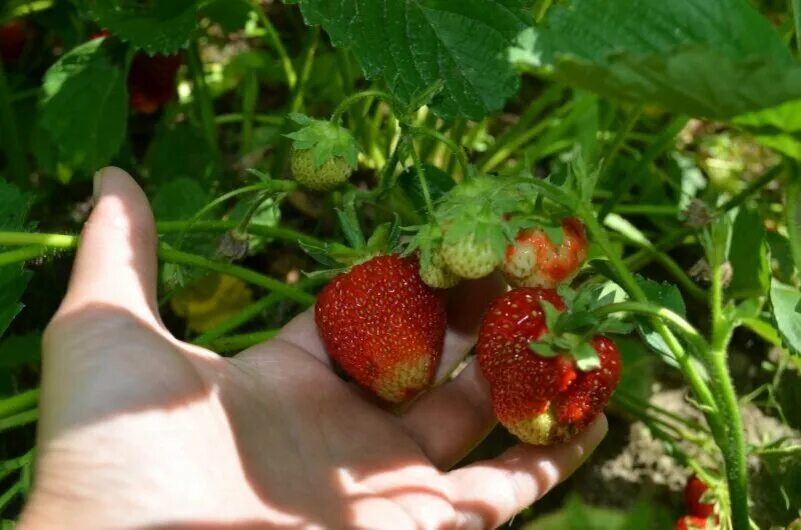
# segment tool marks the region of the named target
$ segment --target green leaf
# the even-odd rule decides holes
[[[667,282],[660,283],[637,275],[635,280],[645,294],[649,302],[672,311],[682,317],[686,315],[686,307],[680,292],[676,286]],[[658,353],[665,362],[672,366],[677,366],[677,362],[673,354],[661,336],[653,327],[646,317],[640,316],[636,318],[639,333],[646,344]]]
[[[173,53],[187,45],[198,24],[198,0],[143,1],[139,0],[78,0],[78,4],[83,14],[103,28],[107,28],[113,35],[152,55],[158,53]]]
[[[553,304],[546,300],[542,299],[541,298],[540,302],[544,315],[547,328],[550,332],[557,332],[557,324],[559,317],[561,313]]]
[[[433,99],[433,109],[443,117],[462,116],[477,120],[503,107],[506,99],[518,92],[519,78],[506,55],[517,34],[526,27],[525,0],[397,0],[390,2],[377,2],[373,0],[298,0],[307,24],[322,24],[335,46],[350,48],[358,59],[368,79],[382,78],[396,97],[407,104],[440,79],[444,84],[442,91]]]
[[[125,137],[128,113],[128,99],[125,84],[125,77],[122,69],[112,63],[103,45],[105,39],[98,39],[86,43],[67,53],[46,72],[43,80],[40,125],[58,151],[61,162],[71,168],[92,172],[109,163],[120,148]]]
[[[520,63],[551,70],[557,79],[611,97],[640,102],[657,103],[674,112],[723,119],[773,106],[798,97],[801,92],[801,66],[793,58],[778,32],[745,0],[573,0],[550,9],[542,28],[529,30],[521,36],[513,57]]]
[[[765,295],[769,289],[770,279],[770,267],[768,259],[768,249],[766,239],[766,232],[762,218],[756,210],[741,207],[733,225],[732,243],[729,253],[729,261],[733,269],[733,276],[727,290],[731,296],[737,298],[757,297]]]
[[[773,279],[771,283],[770,294],[770,300],[772,307],[772,315],[777,328],[786,346],[797,355],[801,355],[801,314],[796,310],[801,299],[801,291],[797,288]]]
[[[185,178],[206,183],[210,183],[216,173],[216,158],[208,147],[202,131],[189,120],[175,123],[165,118],[156,130],[156,134],[149,148],[145,161],[149,178],[154,182],[161,183],[180,178]],[[181,152],[181,157],[175,154]]]

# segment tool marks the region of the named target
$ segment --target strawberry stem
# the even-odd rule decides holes
[[[420,185],[429,219],[434,219],[434,207],[427,181],[425,174],[425,168],[421,158],[413,141],[408,141],[409,146],[416,170],[416,172]]]
[[[278,55],[288,87],[292,92],[295,88],[298,81],[298,77],[291,60],[276,29],[269,19],[264,11],[264,7],[260,0],[252,0],[252,5],[254,10],[257,14],[264,28],[268,43],[273,47]]]
[[[469,175],[469,165],[465,153],[454,141],[438,131],[436,131],[427,127],[410,127],[406,130],[413,136],[426,136],[440,142],[448,148],[455,156],[461,169],[463,178],[467,178]]]
[[[163,261],[179,265],[192,266],[207,270],[229,275],[250,283],[283,295],[287,298],[305,305],[310,305],[314,303],[315,297],[293,286],[243,267],[224,262],[215,261],[207,258],[178,250],[164,243],[159,243],[158,250],[158,255]],[[58,234],[50,234],[15,232],[0,232],[0,246],[29,246],[38,245],[51,248],[68,249],[76,249],[81,239],[77,236]]]
[[[395,98],[389,94],[383,91],[372,89],[356,93],[346,98],[337,106],[330,119],[331,123],[339,124],[344,113],[354,104],[363,99],[370,98],[378,98],[387,102],[394,111],[396,103]]]

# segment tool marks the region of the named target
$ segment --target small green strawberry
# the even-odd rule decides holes
[[[293,140],[293,150],[291,164],[293,177],[305,187],[315,191],[326,191],[331,190],[347,182],[358,163],[357,157],[358,151],[355,140],[349,131],[338,124],[325,120],[315,120],[302,114],[292,113],[289,118],[303,127],[297,131],[286,135]]]
[[[471,234],[450,243],[446,242],[442,248],[442,256],[446,265],[453,273],[462,278],[471,279],[482,278],[491,274],[501,261],[491,242],[484,240],[478,240],[475,235]]]
[[[457,275],[448,268],[441,253],[435,253],[428,263],[424,263],[422,259],[420,265],[420,275],[425,284],[433,288],[440,289],[448,289],[454,287],[459,283],[460,279]]]
[[[420,275],[426,285],[436,289],[447,289],[453,287],[459,283],[460,279],[447,265],[442,254],[443,234],[437,222],[415,227],[416,233],[407,245],[403,255],[408,256],[414,253],[419,253]]]

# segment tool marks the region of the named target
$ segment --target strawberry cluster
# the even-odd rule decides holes
[[[330,357],[359,384],[387,402],[400,402],[411,398],[431,385],[442,354],[446,323],[442,292],[464,279],[482,278],[499,270],[513,288],[490,305],[480,330],[476,351],[479,366],[489,384],[495,414],[502,424],[525,443],[544,445],[568,441],[588,426],[602,412],[620,380],[621,360],[617,346],[603,334],[622,330],[598,321],[573,293],[566,298],[555,290],[575,277],[587,257],[588,241],[581,221],[562,214],[556,223],[532,211],[531,191],[524,180],[474,176],[453,189],[438,204],[431,223],[419,227],[401,255],[391,246],[355,254],[346,248],[311,249],[310,254],[337,254],[350,262],[323,290],[316,307],[316,323]],[[338,125],[297,115],[293,118],[304,128],[292,135],[296,151],[293,166],[297,177],[307,188],[323,190],[343,183],[321,178],[327,164],[355,159],[355,146],[349,134],[343,134]],[[344,234],[354,234],[359,229],[342,225]],[[357,246],[363,238],[350,236]]]

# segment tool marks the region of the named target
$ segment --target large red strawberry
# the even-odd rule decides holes
[[[556,244],[543,229],[531,229],[523,230],[518,234],[514,243],[507,246],[504,263],[499,267],[511,285],[519,287],[538,287],[553,288],[573,278],[587,257],[587,240],[584,227],[580,221],[574,218],[569,218],[562,221],[562,240]]]
[[[441,357],[446,327],[446,315],[444,303],[440,295],[421,280],[415,259],[385,254],[355,266],[351,270],[336,277],[323,289],[317,300],[315,315],[318,329],[329,354],[355,381],[388,402],[399,402],[409,399],[432,383]]]
[[[5,63],[13,63],[19,60],[25,48],[29,32],[28,28],[24,20],[20,19],[13,19],[0,25],[0,56]]]
[[[711,526],[706,518],[692,515],[688,515],[679,519],[676,524],[675,530],[710,530]]]
[[[703,518],[707,518],[714,515],[715,504],[703,502],[702,498],[709,488],[707,484],[702,481],[696,474],[689,477],[685,486],[684,495],[686,506],[689,514],[695,516]]]
[[[507,293],[495,301],[490,307],[481,328],[477,348],[478,361],[483,374],[490,384],[493,406],[496,416],[505,427],[523,441],[534,445],[545,445],[567,441],[588,426],[605,407],[619,381],[621,365],[620,355],[614,343],[605,337],[597,336],[591,342],[600,363],[600,368],[584,371],[580,370],[571,352],[546,357],[534,352],[530,347],[548,331],[542,301],[547,301],[558,310],[564,310],[564,303],[555,291],[535,288],[520,288]]]
[[[181,55],[161,55],[149,56],[141,51],[135,55],[130,68],[127,83],[130,100],[130,106],[135,110],[145,113],[153,113],[176,96],[176,74],[182,63]]]

